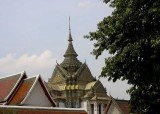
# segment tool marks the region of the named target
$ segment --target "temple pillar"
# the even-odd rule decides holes
[[[94,104],[94,114],[99,114],[98,111],[98,107],[96,101]]]

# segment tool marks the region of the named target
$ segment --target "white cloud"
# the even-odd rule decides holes
[[[101,1],[85,0],[82,0],[77,3],[77,7],[81,9],[92,9],[92,10],[96,9],[96,11],[102,8],[103,6],[105,9],[106,5],[107,4],[105,4]]]
[[[85,9],[83,8],[88,8],[92,7],[93,3],[92,5],[91,1],[87,0],[83,1],[82,1],[78,3],[78,8]]]
[[[1,76],[13,74],[18,72],[23,71],[25,70],[29,76],[40,74],[41,74],[44,79],[47,80],[47,78],[51,77],[51,73],[52,73],[56,63],[57,58],[53,56],[53,53],[49,50],[47,50],[43,52],[39,55],[35,55],[37,54],[31,55],[25,54],[21,56],[17,57],[16,54],[8,54],[4,57],[0,58],[0,72]]]

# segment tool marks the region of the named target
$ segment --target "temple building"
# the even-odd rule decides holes
[[[56,105],[51,97],[43,80],[40,75],[35,76],[31,77],[28,77],[25,71],[18,73],[8,76],[1,78],[0,79],[0,107],[3,106],[25,106],[42,107],[55,107]]]
[[[56,103],[58,107],[73,108],[83,108],[90,114],[103,114],[109,100],[106,90],[100,81],[93,77],[88,66],[85,61],[84,63],[80,62],[77,58],[78,54],[76,52],[72,43],[73,39],[71,34],[70,23],[69,25],[69,29],[68,46],[66,51],[64,55],[64,59],[62,63],[57,63],[54,70],[52,75],[49,79],[47,83],[49,91],[52,97]]]

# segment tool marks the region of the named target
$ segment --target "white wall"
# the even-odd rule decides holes
[[[50,102],[45,94],[45,93],[40,84],[39,81],[38,81],[32,91],[29,96],[24,103],[24,105],[34,106],[38,106],[51,107],[52,106],[51,102]]]
[[[81,108],[84,108],[84,102],[81,102]]]
[[[63,102],[59,102],[59,107],[65,108],[65,104]]]
[[[90,106],[88,101],[84,101],[82,102],[81,103],[81,108],[82,108],[86,111],[87,111],[88,114],[89,114],[90,110]]]

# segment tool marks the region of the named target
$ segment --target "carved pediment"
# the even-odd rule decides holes
[[[54,73],[54,75],[52,79],[51,81],[50,79],[50,83],[54,83],[53,84],[65,81],[65,79],[60,72],[61,71],[56,71],[58,72]]]
[[[57,65],[54,70],[52,75],[48,82],[49,83],[53,83],[60,82],[66,80],[67,75],[68,75],[66,71],[65,72],[65,68],[64,70],[60,65]]]

